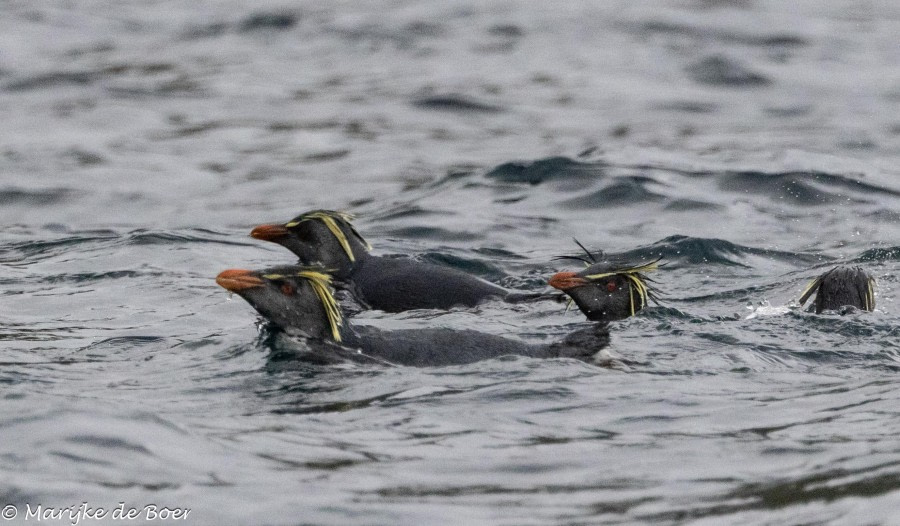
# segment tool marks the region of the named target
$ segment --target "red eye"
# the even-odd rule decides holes
[[[614,281],[609,281],[606,286],[608,292],[614,292],[618,289],[616,282]]]
[[[289,296],[294,294],[294,289],[292,285],[288,283],[285,283],[281,285],[281,291],[284,295],[288,295]]]

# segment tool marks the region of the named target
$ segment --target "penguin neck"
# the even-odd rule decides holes
[[[363,249],[354,250],[354,260],[347,258],[344,263],[338,268],[331,270],[331,275],[338,280],[348,280],[364,266],[368,260],[373,257],[368,252]]]
[[[595,354],[609,345],[610,339],[609,324],[605,322],[596,322],[585,328],[579,329],[568,334],[560,341],[547,345],[547,351],[550,356],[574,358],[589,361]]]
[[[333,347],[356,348],[360,346],[362,339],[354,328],[344,319],[339,329],[340,341],[335,340],[331,333],[315,335],[309,333],[301,329],[282,329],[278,328],[279,331],[283,331],[292,336],[301,338],[309,342],[314,343],[323,347]]]
[[[345,319],[340,329],[341,341],[337,342],[329,337],[326,341],[333,344],[351,348],[360,348],[363,340],[353,326]]]

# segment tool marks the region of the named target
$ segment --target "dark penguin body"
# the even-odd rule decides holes
[[[547,345],[535,345],[503,337],[470,330],[458,330],[442,328],[385,331],[369,326],[358,326],[350,329],[352,335],[344,340],[347,345],[361,350],[363,354],[380,358],[392,364],[412,366],[439,366],[465,364],[503,356],[516,355],[537,358],[574,358],[587,361],[609,344],[609,331],[604,325],[594,325],[567,335],[562,341]]]
[[[388,312],[399,312],[416,309],[447,309],[458,306],[471,307],[492,298],[502,299],[509,302],[516,302],[554,298],[544,294],[513,293],[503,288],[456,269],[407,258],[380,257],[369,254],[369,246],[349,222],[350,216],[334,211],[319,210],[304,214],[283,225],[260,225],[251,232],[252,237],[281,244],[298,256],[301,265],[318,265],[325,269],[336,279],[336,286],[351,291],[360,305]]]
[[[434,366],[463,364],[510,355],[518,355],[539,358],[569,357],[588,361],[608,344],[609,336],[605,325],[596,325],[572,333],[561,341],[548,345],[536,345],[470,330],[457,330],[440,328],[387,331],[365,326],[353,327],[344,321],[330,288],[330,277],[320,271],[302,267],[282,267],[263,271],[229,270],[220,273],[216,280],[219,285],[241,296],[274,325],[289,333],[305,337],[325,360],[335,357],[343,357],[357,361],[385,362],[390,364],[416,366]]]
[[[874,310],[875,306],[874,290],[875,278],[859,266],[852,267],[840,266],[829,270],[812,281],[804,291],[798,301],[802,306],[815,292],[816,296],[810,308],[818,314],[828,310],[837,310],[849,306],[868,311]]]
[[[447,309],[458,306],[471,307],[491,298],[506,298],[513,295],[502,288],[452,268],[422,262],[407,258],[388,258],[368,255],[358,260],[345,285],[365,306],[389,312],[398,312],[417,309]]]
[[[589,320],[607,322],[626,318],[645,308],[649,300],[657,302],[654,291],[650,289],[647,278],[643,273],[657,269],[658,260],[640,265],[631,265],[619,262],[599,262],[591,264],[580,272],[560,272],[551,277],[548,284],[566,293],[576,304]]]

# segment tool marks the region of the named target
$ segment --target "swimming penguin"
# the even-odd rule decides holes
[[[608,344],[609,334],[605,324],[596,324],[569,334],[561,341],[547,345],[537,345],[470,330],[458,330],[442,328],[410,329],[387,331],[368,326],[351,326],[344,318],[334,295],[331,276],[319,268],[292,266],[255,271],[238,269],[224,270],[216,278],[216,283],[231,292],[238,294],[271,323],[290,334],[304,337],[323,356],[341,355],[357,361],[369,361],[408,366],[434,366],[464,364],[507,355],[518,355],[543,358],[569,357],[589,361]]]
[[[512,303],[545,299],[557,299],[554,295],[530,293],[515,293],[455,269],[412,259],[374,256],[368,253],[371,247],[349,222],[353,218],[349,214],[327,210],[316,210],[301,215],[284,224],[266,224],[255,227],[250,234],[254,238],[278,243],[297,255],[301,265],[318,265],[329,271],[336,281],[336,286],[349,290],[362,306],[389,312],[399,312],[416,309],[447,309],[457,306],[471,307],[490,298],[498,298]]]
[[[810,309],[819,314],[826,310],[837,310],[845,306],[850,306],[868,311],[873,311],[875,307],[875,299],[874,294],[875,278],[869,273],[860,267],[837,266],[817,277],[804,289],[798,302],[802,306],[815,292],[816,298]]]
[[[648,284],[649,280],[644,273],[658,269],[658,260],[643,264],[635,265],[612,261],[595,262],[580,272],[560,272],[552,276],[548,282],[553,287],[563,291],[572,299],[589,320],[605,322],[627,318],[646,307],[648,300],[658,304],[655,292]]]

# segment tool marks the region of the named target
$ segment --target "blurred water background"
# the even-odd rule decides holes
[[[686,0],[669,2],[381,1],[376,2],[7,0],[0,7],[0,506],[13,505],[25,524],[25,505],[191,508],[188,524],[900,524],[900,343],[896,303],[900,248],[900,5],[887,1]],[[293,261],[288,251],[247,237],[255,224],[285,220],[312,208],[347,209],[378,254],[406,254],[455,266],[514,289],[542,291],[550,274],[575,266],[553,256],[576,253],[575,242],[642,261],[662,255],[668,265],[655,274],[665,304],[613,325],[610,351],[621,360],[606,368],[574,361],[513,358],[443,368],[317,367],[272,358],[272,344],[259,338],[252,308],[216,287],[213,277],[227,267],[259,268]],[[583,317],[556,304],[508,305],[490,302],[476,309],[391,315],[369,311],[357,321],[388,327],[469,327],[530,341],[550,341],[584,325]],[[811,278],[837,264],[860,264],[879,279],[876,313],[767,315],[792,301]]]

